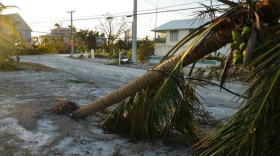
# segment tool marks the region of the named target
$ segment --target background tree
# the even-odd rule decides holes
[[[124,26],[123,32],[124,38],[124,45],[125,43],[124,48],[125,50],[129,50],[132,49],[132,39],[131,41],[132,37],[132,30],[131,26],[128,26],[130,25],[126,23]]]
[[[137,42],[138,49],[137,52],[137,58],[140,62],[144,63],[147,59],[150,56],[154,54],[154,42],[148,39],[148,36],[145,37],[145,38]]]
[[[122,50],[123,49],[127,50],[126,49],[126,43],[122,40],[120,39],[116,41],[114,45],[114,48]]]
[[[61,23],[59,24],[60,23],[55,23],[54,26],[56,28],[61,28],[62,24]]]
[[[77,33],[76,31],[76,37],[78,40],[78,44],[79,46],[83,46],[87,47],[88,50],[92,49],[96,50],[98,47],[97,42],[99,37],[101,37],[100,33],[97,31],[90,30],[86,29],[84,30],[80,29]]]
[[[74,25],[73,27],[73,35],[75,36],[77,32],[77,29]],[[68,25],[68,28],[72,29],[71,25]]]
[[[126,20],[125,22],[124,18],[120,21],[114,18],[109,13],[105,16],[108,17],[104,19],[99,21],[99,25],[96,26],[96,29],[103,33],[105,33],[104,34],[106,38],[106,43],[104,46],[105,49],[108,54],[109,52],[112,56],[112,49],[113,45],[117,38],[118,38],[122,35],[124,28],[125,24],[126,26]]]

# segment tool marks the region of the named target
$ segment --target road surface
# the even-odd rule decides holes
[[[73,74],[80,77],[84,79],[87,79],[92,81],[99,85],[101,87],[115,88],[120,87],[134,79],[140,76],[146,72],[145,70],[135,69],[124,67],[120,67],[107,65],[97,62],[96,63],[91,61],[92,62],[80,61],[81,60],[66,58],[70,55],[39,55],[37,56],[20,56],[22,62],[29,62],[42,64],[59,70]]]
[[[83,61],[76,59],[71,59],[66,57],[69,55],[41,55],[37,56],[21,56],[21,61],[26,62],[30,62],[42,64],[64,72],[67,72],[76,76],[80,78],[90,80],[94,82],[102,88],[113,91],[113,90],[126,84],[132,80],[144,74],[147,71],[145,70],[123,67],[105,65],[99,61]],[[197,91],[202,98],[201,99],[201,103],[205,106],[206,110],[210,112],[211,115],[218,119],[227,118],[231,116],[234,113],[233,108],[237,107],[242,100],[237,101],[237,98],[233,95],[225,91],[220,91],[220,87],[209,85],[205,88],[199,87]],[[240,92],[244,85],[230,83],[225,86],[229,89],[235,92]]]

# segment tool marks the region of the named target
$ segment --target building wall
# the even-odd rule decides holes
[[[167,31],[166,36],[166,44],[169,46],[175,46],[178,42],[179,41],[183,39],[185,36],[189,34],[189,30],[179,30],[178,33],[178,41],[176,42],[174,42],[170,41],[170,31]]]
[[[16,16],[14,20],[19,22],[19,26],[17,26],[18,31],[20,32],[23,38],[23,41],[26,42],[31,42],[31,32],[30,28],[26,25],[22,18],[21,18],[18,16]]]

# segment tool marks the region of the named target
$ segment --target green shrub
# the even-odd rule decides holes
[[[51,53],[52,52],[51,48],[50,48],[47,46],[40,46],[38,49],[39,52],[44,53]]]
[[[150,56],[154,54],[154,42],[150,41],[147,36],[146,38],[142,39],[144,40],[138,41],[138,48],[139,46],[137,53],[137,60],[141,62],[142,63],[144,63],[148,58]]]
[[[128,58],[132,58],[132,50],[128,50],[126,53],[126,55]]]
[[[11,70],[15,70],[16,68],[16,64],[13,58],[9,57],[1,64],[0,65],[0,70],[7,70],[5,71]]]
[[[102,54],[103,50],[102,49],[99,49],[95,50],[95,55],[94,53],[95,57],[103,57]]]
[[[119,52],[114,52],[116,53],[112,55],[112,58],[119,58]]]
[[[117,60],[113,60],[115,61],[109,62],[105,65],[119,65],[119,61]]]
[[[103,57],[108,58],[110,55],[110,53],[105,53],[103,56]]]
[[[33,50],[35,49],[23,49],[15,51],[14,55],[38,55],[41,53],[38,51]]]

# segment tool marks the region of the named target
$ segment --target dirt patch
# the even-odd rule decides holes
[[[47,72],[54,71],[54,69],[40,64],[34,63],[25,62],[21,62],[17,64],[18,71],[19,70],[27,70],[42,71]]]
[[[153,144],[146,142],[132,142],[127,138],[123,138],[117,135],[105,133],[100,127],[100,120],[107,114],[98,114],[82,120],[73,120],[66,116],[53,114],[50,110],[55,106],[64,101],[72,101],[76,103],[80,106],[84,105],[113,90],[115,88],[104,88],[96,87],[96,83],[79,78],[68,73],[52,69],[41,65],[30,63],[23,63],[21,66],[22,70],[9,72],[0,72],[0,98],[3,99],[0,103],[0,155],[157,155],[189,155],[185,151],[185,147],[175,148],[161,143]],[[78,81],[70,81],[68,80],[80,80]]]
[[[16,106],[16,110],[18,110],[14,113],[14,117],[18,120],[18,123],[28,130],[32,130],[31,131],[36,129],[37,127],[37,122],[39,119],[39,115],[37,115],[35,111],[27,107],[24,107]]]

